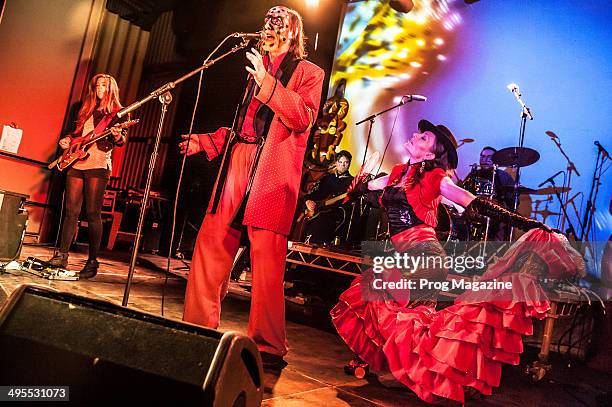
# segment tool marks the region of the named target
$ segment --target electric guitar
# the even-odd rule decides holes
[[[311,210],[310,211],[307,207],[304,212],[301,218],[308,220],[312,220],[317,217],[320,213],[325,212],[323,209],[331,206],[342,200],[347,197],[347,193],[342,194],[335,197],[314,202],[316,203],[315,209]]]
[[[92,131],[86,135],[78,137],[72,139],[68,148],[64,150],[64,151],[60,157],[48,165],[49,170],[55,167],[59,170],[62,171],[70,167],[77,161],[85,159],[89,156],[88,150],[89,146],[106,137],[111,134],[111,129],[109,128],[98,134],[96,134]],[[139,119],[122,122],[114,126],[122,129],[127,128],[138,123]]]

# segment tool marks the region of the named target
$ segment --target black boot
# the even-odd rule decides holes
[[[63,268],[67,267],[69,254],[58,251],[55,251],[53,256],[48,262],[52,267]]]
[[[550,232],[554,231],[553,230],[541,222],[528,218],[508,210],[491,200],[487,199],[483,196],[478,196],[470,203],[466,209],[467,213],[473,215],[474,213],[485,216],[521,229],[527,231],[537,228]]]
[[[88,259],[85,265],[79,274],[79,279],[87,279],[92,278],[96,276],[99,265],[99,262],[95,259]]]

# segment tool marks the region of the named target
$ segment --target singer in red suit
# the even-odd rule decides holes
[[[209,207],[198,234],[187,285],[183,320],[212,328],[218,328],[220,317],[220,303],[225,295],[233,261],[239,248],[241,235],[245,227],[251,244],[252,294],[248,333],[260,350],[265,367],[278,367],[284,364],[283,357],[288,351],[286,335],[283,283],[288,236],[297,201],[303,159],[310,129],[316,118],[321,95],[324,73],[321,68],[305,60],[304,39],[302,19],[296,11],[278,5],[269,10],[265,17],[259,49],[252,48],[246,55],[252,66],[246,67],[250,77],[235,126],[235,132],[222,128],[213,133],[185,136],[180,148],[189,155],[204,151],[210,160],[223,153],[223,159]]]

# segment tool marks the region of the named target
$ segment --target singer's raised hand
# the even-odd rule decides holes
[[[251,52],[247,51],[246,54],[247,59],[253,64],[254,67],[246,66],[246,70],[251,74],[252,74],[258,86],[261,86],[266,74],[266,69],[264,65],[262,55],[255,49],[251,47]]]
[[[190,138],[189,135],[180,135],[185,140],[180,143],[179,142],[179,146],[181,154],[185,154],[185,151],[187,151],[187,155],[190,156],[197,153],[201,151],[201,147],[199,143],[199,137],[193,133]]]

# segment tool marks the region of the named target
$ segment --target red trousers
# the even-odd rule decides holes
[[[227,291],[227,285],[235,256],[239,248],[241,232],[229,226],[231,219],[245,192],[248,181],[248,173],[254,158],[256,145],[239,143],[233,147],[228,172],[216,214],[207,213],[198,234],[187,285],[183,320],[192,323],[216,329],[220,319],[220,304]],[[287,343],[285,330],[284,275],[287,246],[287,236],[271,231],[248,226],[248,236],[251,244],[252,296],[248,330],[248,334],[256,343],[260,351],[283,356],[287,353]]]

